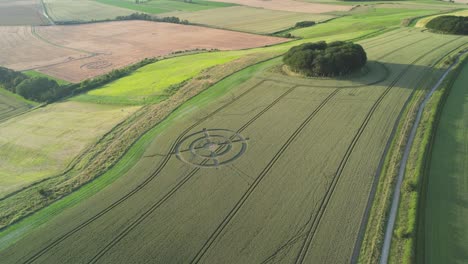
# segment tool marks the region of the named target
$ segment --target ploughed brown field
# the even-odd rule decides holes
[[[291,0],[271,0],[267,1],[263,0],[211,0],[215,2],[220,2],[233,3],[242,5],[275,10],[308,13],[323,13],[335,11],[348,11],[353,8],[350,6],[336,5],[313,3],[302,2]]]
[[[198,49],[236,50],[270,45],[287,41],[287,39],[249,34],[245,33],[194,26],[143,21],[120,21],[112,22],[79,25],[28,27],[9,27],[0,28],[0,43],[3,47],[0,51],[0,65],[18,70],[34,69],[49,75],[72,82],[77,82],[103,74],[147,58],[167,55],[177,51],[184,51]]]
[[[40,0],[0,0],[0,25],[44,25],[48,23],[48,20],[42,15],[42,11],[40,5]]]

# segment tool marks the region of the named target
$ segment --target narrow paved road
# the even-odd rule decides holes
[[[458,56],[456,60],[445,72],[438,81],[432,88],[426,96],[424,100],[419,107],[416,119],[412,127],[411,133],[407,143],[405,147],[404,154],[400,164],[397,181],[394,192],[392,201],[391,210],[389,216],[388,223],[386,229],[382,251],[381,255],[380,264],[387,264],[389,256],[392,237],[393,232],[397,214],[400,197],[401,187],[405,175],[405,171],[410,151],[413,144],[416,133],[423,113],[426,105],[431,98],[433,94],[439,87],[453,68],[458,62],[461,56],[468,52],[464,52]]]

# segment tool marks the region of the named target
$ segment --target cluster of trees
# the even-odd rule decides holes
[[[174,23],[179,24],[185,24],[185,25],[189,24],[189,20],[181,20],[180,18],[172,16],[173,17],[156,17],[148,14],[142,13],[134,13],[127,16],[120,16],[116,17],[116,20],[142,20],[158,22]]]
[[[313,26],[317,23],[313,21],[300,21],[302,22],[297,22],[295,25],[296,28],[301,28]]]
[[[53,98],[57,98],[63,96],[62,91],[59,84],[54,80],[49,79],[44,77],[30,77],[20,72],[17,72],[0,66],[0,85],[6,89],[14,93],[18,94],[27,99],[39,102],[47,102]]]
[[[426,27],[432,30],[439,32],[451,34],[468,35],[468,17],[458,16],[440,16],[433,19],[426,24]]]
[[[283,56],[283,62],[293,71],[307,76],[330,77],[343,75],[362,68],[367,63],[367,56],[361,45],[348,42],[339,41],[328,43],[321,41],[322,42],[310,43],[306,43],[292,48]]]
[[[0,66],[0,86],[27,99],[40,102],[50,103],[66,97],[89,91],[111,82],[117,79],[128,75],[137,69],[146,65],[157,61],[158,59],[154,58],[150,59],[147,58],[137,63],[122,69],[116,69],[106,74],[93,79],[86,80],[80,83],[74,84],[60,85],[54,80],[44,77],[30,77],[20,72],[17,72]]]
[[[56,21],[55,23],[59,25],[66,25],[85,24],[101,22],[121,21],[124,20],[143,20],[157,22],[164,22],[169,23],[182,24],[186,25],[190,24],[188,20],[181,20],[180,18],[172,16],[173,17],[157,17],[153,16],[143,13],[134,13],[127,16],[119,16],[114,19],[95,20],[87,21],[80,21],[82,20],[74,21]]]

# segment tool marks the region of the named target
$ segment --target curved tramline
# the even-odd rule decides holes
[[[197,167],[188,174],[173,188],[156,203],[153,205],[139,217],[126,228],[114,239],[108,244],[94,257],[93,257],[89,263],[95,263],[110,249],[127,235],[133,229],[165,202],[167,200],[179,189],[193,177],[196,173],[200,171],[200,167]],[[287,95],[293,91],[298,86],[294,86],[282,94],[274,101],[257,114],[236,131],[236,133],[240,133],[243,131],[255,121],[275,105],[282,99]],[[208,159],[205,159],[202,164],[208,162]],[[217,153],[223,148],[221,147],[217,149]],[[265,79],[258,84],[259,85],[265,82]]]
[[[146,186],[150,182],[158,176],[170,159],[176,145],[189,131],[236,101],[246,95],[257,87],[263,83],[259,83],[252,87],[228,103],[219,108],[184,130],[174,142],[167,153],[163,158],[163,159],[150,177],[146,178],[141,184],[113,203],[105,208],[97,214],[85,221],[79,225],[56,239],[31,257],[27,259],[25,263],[31,263],[43,255],[66,239],[79,231],[104,215],[131,197]],[[169,195],[156,203],[153,207],[156,208],[161,205],[163,201],[167,200],[171,196]],[[390,52],[379,58],[380,59],[390,55],[398,51],[401,47]],[[416,44],[422,39],[404,46],[406,47]],[[187,177],[184,177],[183,185],[191,176]],[[249,121],[246,125],[250,124],[256,119],[254,118]],[[108,245],[113,245],[116,243],[112,241]],[[199,170],[194,170],[192,176]],[[170,194],[174,193],[178,188],[174,189],[176,190],[170,192]],[[371,84],[368,83],[360,86],[366,86]],[[134,225],[131,225],[129,229],[130,231]],[[141,220],[137,220],[137,224],[141,222]],[[150,208],[149,212],[155,210]],[[105,253],[105,249],[101,254]],[[356,87],[355,85],[350,87]],[[344,86],[339,88],[345,88]],[[121,233],[124,235],[127,233]]]
[[[216,229],[215,233],[219,234],[229,221],[236,213],[265,176],[271,169],[275,163],[281,156],[287,148],[302,130],[312,119],[325,104],[334,97],[339,90],[339,88],[362,87],[367,86],[371,84],[362,84],[364,85],[350,86],[341,86],[330,94],[319,106],[300,126],[281,148],[268,165],[256,179],[242,198],[236,205],[225,219],[218,229]],[[201,168],[197,168],[193,170],[186,176],[160,200],[156,203],[148,210],[140,216],[137,220],[133,222],[113,240],[102,249],[89,263],[95,263],[108,251],[128,234],[133,229],[151,214],[155,210],[159,207],[168,199],[180,188],[190,180]],[[192,263],[197,263],[203,255],[203,248],[206,248],[205,252],[213,242],[217,235],[212,235],[209,240],[204,245],[202,249],[192,261]],[[261,116],[257,115],[236,132],[241,132],[254,121]],[[396,50],[386,54],[377,59],[381,59],[396,52]],[[427,39],[426,37],[425,39],[416,41],[405,46],[406,47]],[[387,88],[387,93],[393,86],[401,77],[399,77],[394,82],[391,87]],[[272,107],[274,105],[271,105],[262,111],[262,114]],[[380,80],[370,83],[375,84],[384,80]],[[293,86],[287,93],[288,93],[297,86]],[[286,95],[284,93],[279,99]],[[273,102],[275,104],[280,100]]]
[[[245,96],[256,88],[262,84],[259,83],[241,94],[229,102],[223,105],[193,124],[181,133],[171,146],[168,152],[150,177],[146,178],[142,183],[125,195],[89,219],[68,232],[61,236],[38,252],[26,260],[25,263],[31,263],[50,250],[64,240],[88,225],[108,212],[131,197],[144,187],[155,178],[156,178],[169,161],[172,156],[171,154],[175,151],[175,148],[179,141],[183,139],[186,134],[191,130],[233,103]]]
[[[344,156],[339,165],[330,185],[327,190],[323,199],[320,204],[319,210],[317,214],[314,213],[310,216],[315,215],[310,223],[310,225],[306,234],[306,238],[296,259],[295,263],[303,263],[308,251],[313,238],[323,215],[323,214],[327,207],[329,201],[334,192],[335,188],[346,165],[353,151],[353,150],[360,138],[377,108],[385,97],[396,84],[406,73],[406,72],[418,62],[431,53],[453,41],[451,40],[441,45],[436,47],[417,58],[402,71],[383,92],[379,97],[367,114],[364,121],[355,135]]]
[[[233,93],[208,106],[209,110],[192,108],[173,125],[158,136],[149,150],[142,154],[142,165],[125,173],[134,180],[124,178],[94,199],[105,198],[94,209],[82,215],[77,215],[86,204],[82,205],[57,219],[56,224],[65,221],[70,222],[47,235],[52,226],[48,224],[31,236],[39,238],[46,235],[44,239],[19,242],[1,254],[6,262],[36,263],[69,262],[99,263],[104,262],[153,259],[162,262],[169,260],[220,263],[244,250],[243,241],[248,241],[248,253],[238,258],[267,263],[285,257],[297,263],[325,257],[327,253],[319,253],[327,244],[324,235],[325,230],[335,227],[336,223],[325,224],[336,215],[345,217],[349,213],[336,210],[345,193],[354,190],[347,184],[356,179],[360,193],[351,206],[359,213],[350,219],[351,229],[346,233],[348,242],[355,244],[358,230],[365,218],[362,213],[370,196],[367,191],[375,180],[373,171],[376,159],[381,157],[381,140],[388,141],[387,132],[373,138],[372,133],[394,125],[405,102],[416,90],[411,76],[413,72],[418,80],[430,70],[428,62],[459,43],[454,37],[435,39],[435,48],[426,45],[431,37],[430,33],[417,33],[414,37],[404,30],[398,46],[387,37],[369,44],[371,59],[367,69],[342,79],[307,79],[279,74],[279,58],[252,69],[248,80],[240,75],[242,85],[225,83],[229,85],[239,85]],[[227,142],[248,141],[249,146],[243,157],[233,164],[215,169],[200,169],[207,165],[219,165],[212,159],[230,150],[231,146],[223,143],[207,146],[196,143],[222,129],[233,132],[225,137]],[[179,158],[179,151],[194,151],[212,154],[200,158],[196,163]],[[337,141],[324,156],[315,161],[316,154],[310,152],[310,148],[322,149],[333,141]],[[362,165],[358,153],[368,153],[369,165]],[[330,240],[337,243],[336,248],[343,248],[335,232],[330,234]],[[298,162],[310,160],[310,175]],[[348,250],[344,250],[335,260],[348,258]],[[356,169],[362,169],[363,176],[353,174]],[[389,121],[383,121],[384,112],[388,113]],[[278,229],[278,235],[270,236],[274,229]],[[294,195],[287,195],[292,190],[298,190]],[[355,131],[345,135],[339,131]],[[277,196],[277,204],[269,201]],[[285,204],[295,205],[286,210]],[[157,163],[151,157],[159,156]],[[372,141],[379,145],[371,148]],[[276,128],[270,127],[273,119]],[[259,68],[263,72],[254,75]],[[246,137],[238,137],[242,131]],[[138,253],[149,251],[145,256]],[[322,168],[321,162],[329,164]],[[181,148],[182,142],[189,142]],[[363,139],[369,140],[366,146]],[[160,149],[167,149],[160,154]]]
[[[320,211],[322,211],[324,202],[329,194],[333,193],[333,188],[344,168],[351,154],[353,149],[370,120],[373,114],[383,99],[406,72],[404,69],[396,78],[385,90],[379,97],[370,110],[354,138],[346,151],[345,157],[342,160],[332,181],[332,183],[326,193],[325,199],[321,202]],[[223,230],[234,217],[237,212],[253,190],[259,183],[251,185],[254,186],[246,192],[239,202],[240,206],[236,206],[228,215],[213,233],[208,240],[203,246],[191,263],[198,263]],[[309,221],[312,225],[307,234],[303,248],[307,248],[310,244],[312,236],[310,235],[312,227],[316,222],[314,218],[314,221]],[[302,263],[307,252],[307,250],[301,249],[300,253],[296,259],[296,263]],[[412,64],[407,67],[407,69],[412,65],[440,47],[437,47],[418,58]],[[267,166],[265,174],[260,174],[257,179],[262,179],[271,168]],[[273,158],[271,167],[274,163],[275,159]]]

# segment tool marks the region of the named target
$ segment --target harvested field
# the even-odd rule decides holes
[[[51,18],[53,20],[57,22],[72,21],[87,21],[98,20],[113,19],[119,16],[129,15],[135,11],[99,3],[95,1],[89,0],[43,0],[48,14]]]
[[[236,4],[248,6],[273,10],[289,11],[294,12],[311,13],[313,14],[330,12],[337,11],[349,11],[353,6],[336,5],[328,4],[312,3],[302,2],[291,0],[272,0],[268,1],[260,0],[213,0],[211,1],[219,2],[234,3]]]
[[[66,81],[77,82],[100,75],[150,57],[164,56],[174,52],[198,49],[208,49],[231,50],[265,46],[283,42],[288,40],[283,38],[260,36],[251,34],[184,25],[143,21],[123,21],[103,23],[63,26],[36,27],[33,35],[27,27],[13,28],[0,28],[0,34],[4,36],[0,41],[5,42],[9,48],[0,50],[0,65],[19,70],[24,70],[33,68],[40,72]],[[14,53],[18,56],[10,56]],[[31,48],[31,43],[35,44]]]
[[[16,70],[24,70],[43,67],[44,66],[79,59],[90,56],[88,53],[78,51],[52,45],[37,37],[34,32],[34,28],[26,26],[0,27],[0,65],[6,67]]]
[[[63,102],[44,107],[14,118],[0,124],[0,181],[0,197],[22,187],[45,177],[49,177],[62,172],[71,161],[86,147],[112,128],[116,124],[135,111],[137,107],[126,108],[75,102]]]
[[[48,21],[46,17],[43,16],[41,7],[40,0],[0,0],[0,26],[25,25],[47,25]]]
[[[278,71],[280,59],[272,60],[246,69],[213,86],[195,100],[175,112],[170,121],[164,122],[141,159],[123,176],[94,196],[67,210],[7,249],[0,252],[0,256],[5,263],[155,263],[229,263],[259,263],[266,262],[289,263],[349,263],[362,221],[377,168],[392,130],[406,101],[431,69],[432,63],[454,48],[466,43],[466,38],[400,30],[399,43],[385,41],[389,36],[382,36],[375,42],[365,43],[370,61],[365,71],[339,79],[311,79],[285,76]],[[226,94],[208,103],[200,101],[221,90]],[[245,80],[241,84],[231,85],[240,79]]]
[[[239,6],[211,10],[207,10],[195,12],[176,12],[164,14],[168,16],[175,16],[189,21],[195,23],[215,27],[262,34],[273,33],[287,29],[295,26],[296,23],[302,21],[312,21],[319,22],[333,18],[334,17],[329,15],[311,14],[272,10],[240,6]]]

